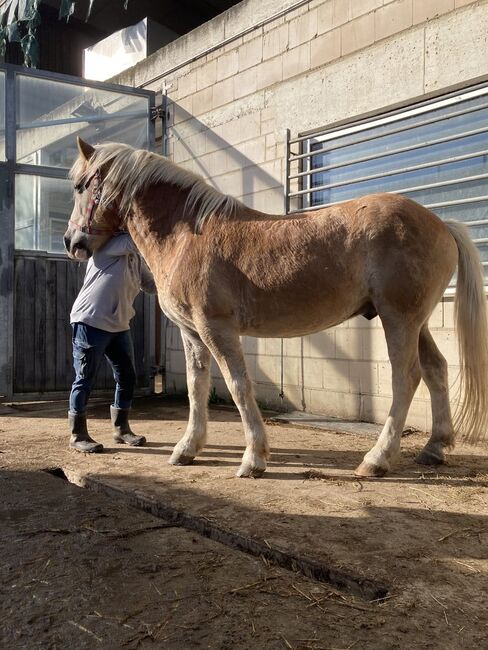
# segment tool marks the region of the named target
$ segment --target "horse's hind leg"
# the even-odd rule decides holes
[[[422,376],[430,392],[432,409],[432,435],[422,451],[415,460],[420,464],[431,465],[442,464],[444,460],[444,449],[453,448],[455,435],[451,417],[448,388],[447,362],[438,349],[426,324],[421,329],[419,341],[419,351]]]
[[[238,336],[229,326],[220,324],[213,327],[209,324],[205,327],[205,341],[219,366],[234,401],[240,413],[243,424],[246,441],[246,448],[242,458],[241,466],[237,472],[237,477],[252,477],[256,478],[262,475],[266,468],[266,461],[269,456],[269,448],[264,424],[253,394],[252,384],[248,375],[241,344]]]
[[[208,413],[208,403],[210,372],[210,351],[196,335],[192,335],[181,331],[186,360],[187,384],[190,407],[189,420],[185,434],[176,445],[169,460],[169,464],[180,465],[191,464],[194,458],[204,446],[206,438]]]
[[[390,468],[390,463],[399,454],[401,438],[408,410],[419,383],[421,375],[418,350],[419,332],[419,326],[404,321],[402,315],[397,315],[393,318],[382,317],[392,369],[392,381],[393,401],[387,418],[382,431],[375,446],[365,456],[363,461],[357,469],[356,474],[360,476],[384,476]]]

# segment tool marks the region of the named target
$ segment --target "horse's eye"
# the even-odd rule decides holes
[[[80,184],[75,185],[74,189],[79,193],[81,194],[83,191],[83,186],[80,182]]]

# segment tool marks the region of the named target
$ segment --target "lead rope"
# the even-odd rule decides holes
[[[279,396],[281,400],[281,406],[283,410],[284,404],[284,340],[285,339],[281,338],[281,374],[280,391]]]

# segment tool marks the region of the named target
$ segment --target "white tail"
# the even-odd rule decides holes
[[[458,336],[460,367],[460,379],[458,401],[454,417],[454,425],[456,430],[462,433],[464,439],[474,444],[486,435],[488,428],[488,327],[487,302],[484,290],[483,268],[480,262],[479,254],[469,235],[467,227],[457,222],[449,221],[445,222],[456,242],[459,252],[457,285],[455,301],[455,319]]]

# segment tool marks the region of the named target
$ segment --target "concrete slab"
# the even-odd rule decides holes
[[[310,414],[300,411],[293,411],[288,413],[271,416],[269,420],[292,425],[296,427],[306,426],[307,427],[346,433],[353,433],[361,435],[378,436],[383,426],[377,424],[332,418],[325,416],[319,416]]]

